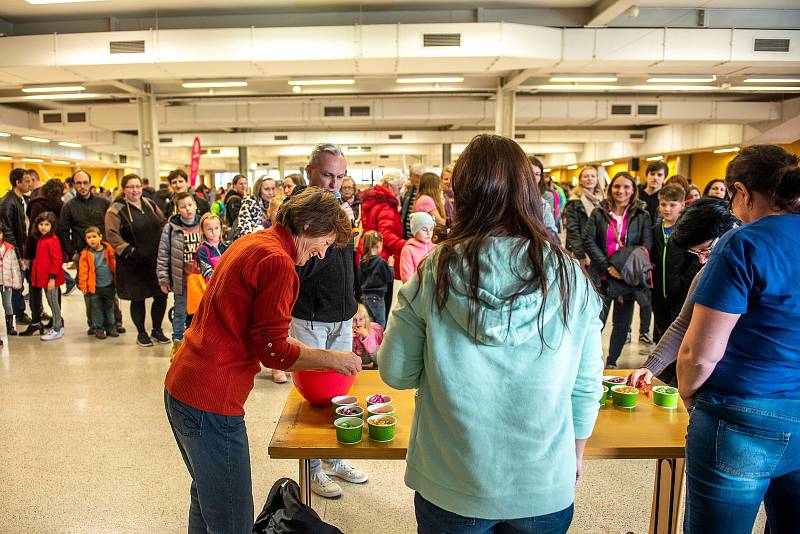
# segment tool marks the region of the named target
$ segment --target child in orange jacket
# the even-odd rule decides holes
[[[78,272],[79,276],[77,284],[79,289],[85,294],[90,296],[92,325],[97,339],[104,339],[108,336],[113,337],[118,337],[114,313],[115,295],[114,279],[116,268],[115,252],[112,246],[102,240],[102,235],[98,227],[90,227],[85,230],[85,238],[87,246],[80,254]]]

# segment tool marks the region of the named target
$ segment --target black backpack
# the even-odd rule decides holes
[[[255,522],[252,532],[258,534],[344,534],[339,529],[321,520],[318,514],[310,507],[300,502],[300,487],[294,480],[287,478],[280,478],[272,487],[262,510]]]

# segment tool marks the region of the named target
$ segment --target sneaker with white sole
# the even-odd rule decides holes
[[[320,470],[311,474],[311,489],[313,493],[326,498],[333,498],[341,496],[342,492],[341,487],[328,476]]]
[[[63,327],[57,330],[53,329],[46,332],[40,336],[41,341],[48,341],[55,340],[63,338],[64,334],[64,330]]]
[[[650,333],[641,333],[639,337],[639,342],[646,345],[653,345],[654,343],[653,339],[652,338],[649,334]]]
[[[360,484],[368,481],[368,475],[364,472],[355,468],[345,460],[337,460],[330,463],[323,461],[322,464],[322,472],[330,476],[334,476],[348,482]]]

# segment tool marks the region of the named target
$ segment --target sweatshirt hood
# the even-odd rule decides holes
[[[516,292],[520,282],[518,274],[525,276],[531,272],[526,253],[527,247],[521,238],[509,238],[494,237],[486,239],[479,261],[481,277],[479,282],[478,297],[479,308],[476,318],[476,326],[469,325],[469,303],[468,296],[469,276],[466,270],[466,261],[462,261],[463,268],[453,268],[451,280],[452,288],[445,308],[461,328],[470,336],[477,327],[476,338],[479,344],[493,346],[511,345],[516,347],[538,333],[540,321],[545,324],[561,311],[559,294],[553,283],[549,285],[550,292],[541,315],[542,301],[542,292],[537,289],[517,297],[511,307],[508,297]],[[554,279],[554,269],[549,264],[550,250],[548,245],[544,251],[549,281]]]
[[[177,213],[169,218],[169,222],[179,228],[186,226],[181,218],[179,213]],[[198,225],[200,220],[200,215],[196,213],[195,217],[194,222],[191,227]]]
[[[368,210],[372,206],[379,204],[388,204],[396,208],[400,205],[398,200],[391,191],[381,185],[377,185],[361,193],[360,196],[363,208]]]

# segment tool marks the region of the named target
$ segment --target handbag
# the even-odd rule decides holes
[[[300,488],[296,482],[287,478],[280,478],[272,487],[262,510],[255,522],[252,530],[252,534],[342,534],[342,531],[334,526],[323,521],[311,507],[300,502]]]
[[[195,272],[195,268],[193,264],[192,274],[188,274],[186,288],[187,293],[186,302],[186,311],[188,315],[194,315],[199,308],[200,303],[205,292],[207,285],[206,281],[203,275]]]

